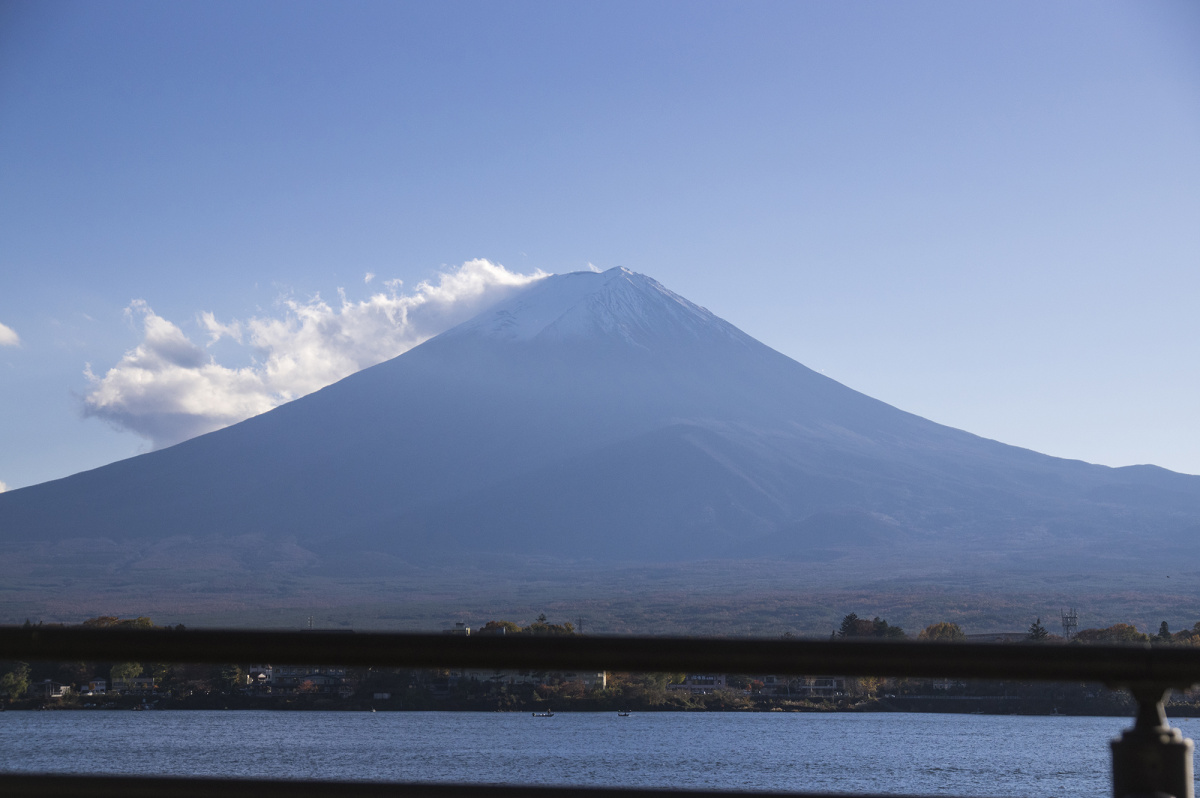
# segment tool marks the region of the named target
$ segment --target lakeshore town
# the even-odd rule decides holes
[[[0,710],[77,710],[248,709],[384,711],[389,710],[550,711],[903,711],[1013,714],[1127,715],[1134,704],[1125,693],[1090,684],[864,678],[824,674],[797,677],[766,674],[572,672],[493,669],[413,669],[257,664],[202,665],[137,663],[44,663],[0,662]],[[1039,619],[1023,632],[966,635],[955,623],[933,623],[915,636],[917,640],[951,642],[956,640],[999,643],[1029,641],[1053,645],[1086,645],[1090,643],[1151,643],[1157,645],[1200,645],[1200,625],[1172,634],[1164,621],[1156,635],[1148,635],[1125,623],[1102,629],[1064,629],[1068,636],[1052,635]],[[474,630],[462,622],[443,632],[452,635],[576,635],[572,623],[552,624],[542,615],[525,627],[508,621],[491,621]],[[850,613],[832,636],[839,638],[908,638],[904,631],[879,618],[867,620]],[[155,628],[149,618],[122,619],[107,616],[86,620],[81,626],[93,628]],[[1200,716],[1200,691],[1175,694],[1169,707],[1175,715]]]

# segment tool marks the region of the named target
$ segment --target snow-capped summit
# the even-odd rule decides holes
[[[447,332],[442,337],[480,336],[511,341],[525,341],[579,338],[614,337],[641,346],[649,346],[666,338],[688,337],[698,340],[714,337],[734,338],[745,335],[707,310],[670,291],[653,279],[621,267],[616,267],[603,272],[577,272],[554,276],[537,282],[517,295]]]

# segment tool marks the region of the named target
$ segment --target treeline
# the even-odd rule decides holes
[[[1167,622],[1162,621],[1156,634],[1142,633],[1133,624],[1119,623],[1103,628],[1088,628],[1077,631],[1069,639],[1050,633],[1038,616],[1021,639],[1036,642],[1052,642],[1080,644],[1134,644],[1143,643],[1200,646],[1200,622],[1195,623],[1191,628],[1172,633]],[[868,620],[861,618],[855,613],[850,613],[843,618],[840,628],[831,632],[831,639],[864,638],[910,639],[901,627],[889,625],[887,621],[878,617]],[[938,622],[925,627],[917,636],[917,640],[934,641],[966,641],[967,635],[957,624],[950,622]]]
[[[1191,628],[1171,633],[1167,621],[1162,621],[1156,634],[1143,633],[1131,624],[1118,623],[1104,629],[1084,629],[1073,635],[1070,642],[1075,643],[1145,643],[1195,646],[1200,644],[1200,622],[1195,623]]]
[[[478,635],[526,635],[559,636],[576,634],[576,630],[573,624],[569,621],[562,624],[552,624],[548,622],[546,615],[542,612],[534,622],[527,626],[522,627],[516,623],[505,620],[490,620],[473,632]]]
[[[34,662],[0,661],[0,701],[36,703],[51,697],[53,706],[64,707],[93,704],[155,703],[168,706],[201,706],[290,701],[304,705],[373,701],[376,693],[388,693],[391,704],[431,708],[472,693],[452,671],[366,668],[329,668],[313,665],[313,675],[281,691],[277,684],[273,695],[249,663],[207,664],[118,662]],[[526,627],[506,620],[490,621],[474,632],[483,635],[573,635],[578,633],[571,622],[551,623],[544,613]],[[532,675],[533,682],[511,691],[518,700],[539,700],[574,697],[578,693],[575,683],[554,673]],[[150,617],[123,618],[101,615],[82,622],[81,627],[121,629],[185,629],[184,625],[165,627],[154,624]],[[648,679],[647,692],[653,694],[657,688],[656,676]],[[124,685],[123,695],[114,694],[115,685]],[[36,624],[40,626],[62,627],[66,624]],[[103,688],[90,689],[102,681]],[[26,628],[35,626],[27,619]]]
[[[224,666],[125,662],[109,663],[76,661],[72,662],[36,662],[0,661],[0,699],[18,701],[30,694],[32,686],[47,682],[71,687],[67,703],[74,702],[89,684],[102,680],[107,685],[141,679],[168,691],[210,690],[236,686],[236,667]],[[113,616],[98,616],[84,621],[79,625],[86,628],[141,629],[167,628],[184,631],[184,625],[160,627],[144,616],[124,619]],[[62,627],[67,625],[38,623],[37,627]],[[27,619],[24,626],[29,628],[36,626]]]
[[[595,683],[582,675],[549,671],[488,672],[453,670],[377,668],[315,669],[312,677],[292,686],[269,689],[247,663],[212,665],[124,662],[72,662],[50,663],[0,662],[0,697],[12,707],[45,704],[44,690],[31,689],[48,682],[74,687],[70,695],[55,697],[50,706],[123,706],[156,703],[163,707],[223,707],[525,710],[567,706],[577,710],[707,710],[758,709],[825,710],[918,708],[918,701],[955,695],[976,700],[999,693],[1007,701],[1027,700],[1027,705],[1007,704],[1001,709],[1031,712],[1061,709],[1083,714],[1124,700],[1118,695],[1080,685],[1063,687],[951,682],[945,680],[836,678],[833,686],[819,692],[812,681],[757,674],[722,674],[720,687],[698,691],[687,673],[607,673],[605,683]],[[1111,644],[1200,645],[1200,623],[1173,633],[1164,621],[1156,634],[1143,633],[1130,623],[1080,630],[1069,642],[1049,633],[1038,617],[1019,639],[1064,644]],[[946,621],[930,624],[913,636],[879,617],[863,618],[852,611],[830,635],[836,639],[871,638],[950,642],[968,639],[959,625]],[[571,622],[551,623],[544,614],[525,626],[506,620],[490,620],[472,633],[478,635],[577,635]],[[82,622],[90,628],[159,628],[147,617],[125,619],[105,615]],[[106,680],[109,693],[88,696],[88,684]],[[112,694],[114,684],[137,685],[124,696]]]
[[[887,639],[908,639],[908,636],[901,627],[891,625],[886,621],[877,616],[869,621],[852,612],[844,617],[839,628],[831,633],[830,639],[874,638]],[[958,625],[950,622],[939,622],[928,626],[917,635],[917,640],[930,641],[945,641],[966,640],[966,635]]]

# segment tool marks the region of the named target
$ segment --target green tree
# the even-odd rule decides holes
[[[965,640],[966,636],[958,625],[950,622],[940,622],[928,626],[918,634],[918,639],[926,641],[960,641]]]
[[[660,705],[666,702],[668,695],[667,686],[670,682],[670,675],[666,673],[652,673],[642,675],[642,693],[647,703],[651,705]]]
[[[127,681],[142,674],[143,666],[139,663],[129,662],[112,665],[110,672],[110,677],[113,682],[120,681]]]
[[[21,662],[0,663],[0,695],[13,699],[23,696],[29,687],[30,667],[27,663]]]
[[[155,684],[158,685],[169,681],[172,675],[173,669],[172,664],[168,663],[152,663],[147,669]]]
[[[503,620],[499,621],[488,621],[484,626],[477,630],[476,634],[488,635],[505,634],[544,635],[572,635],[576,633],[574,625],[568,621],[562,624],[553,624],[549,623],[546,615],[542,612],[532,624],[523,628],[512,622]]]
[[[905,638],[906,635],[901,627],[895,626],[890,626],[886,621],[876,617],[872,622],[874,636],[882,638]]]
[[[484,635],[517,634],[521,633],[521,627],[517,624],[510,621],[503,620],[499,621],[492,620],[487,622],[484,626],[476,630],[475,634]]]
[[[544,613],[539,615],[536,621],[529,626],[521,630],[523,634],[534,635],[548,635],[552,636],[563,635],[575,635],[575,630],[573,624],[568,621],[560,625],[549,623]]]
[[[837,632],[838,637],[843,638],[857,636],[857,626],[858,618],[857,614],[852,612],[844,616]]]
[[[1034,641],[1046,641],[1049,637],[1049,633],[1046,629],[1040,622],[1039,616],[1030,627],[1027,639]]]
[[[95,667],[85,662],[61,662],[50,672],[50,676],[54,681],[66,684],[76,684],[86,682],[92,678]],[[45,678],[44,674],[41,678]]]
[[[247,681],[245,672],[239,665],[229,665],[224,667],[220,668],[215,680],[225,692],[235,692],[246,685]]]
[[[1165,620],[1161,622],[1157,637],[1160,642],[1172,642],[1172,636],[1169,630],[1168,624]]]

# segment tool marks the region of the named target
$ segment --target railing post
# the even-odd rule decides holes
[[[1111,742],[1113,771],[1113,798],[1146,798],[1162,796],[1177,798],[1194,798],[1192,757],[1193,753],[1193,741],[1183,737],[1179,730],[1168,726],[1163,702],[1170,688],[1155,684],[1142,684],[1129,687],[1138,704],[1137,716],[1134,727],[1125,731],[1121,738]]]

